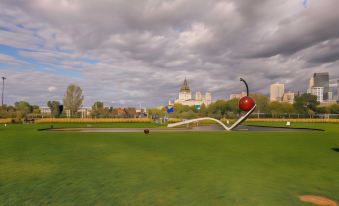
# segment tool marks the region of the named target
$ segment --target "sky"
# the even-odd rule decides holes
[[[244,91],[244,86],[238,79],[242,77],[247,80],[251,92],[259,92],[268,95],[270,83],[285,83],[285,90],[306,92],[308,81],[314,72],[330,72],[331,85],[335,86],[335,79],[339,79],[339,16],[337,0],[270,0],[161,0],[32,0],[28,1],[16,0],[0,0],[0,75],[5,77],[5,103],[10,104],[22,100],[45,107],[48,100],[57,100],[61,101],[69,84],[76,84],[82,88],[84,96],[84,106],[90,106],[96,101],[103,101],[106,106],[140,106],[149,107],[166,105],[169,99],[175,99],[186,76],[192,91],[211,92],[214,100],[228,98],[230,94]]]

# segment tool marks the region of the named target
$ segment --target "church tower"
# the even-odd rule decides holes
[[[191,91],[188,85],[187,79],[185,77],[185,79],[182,86],[181,87],[179,94],[179,100],[182,101],[186,101],[192,99],[191,95]]]

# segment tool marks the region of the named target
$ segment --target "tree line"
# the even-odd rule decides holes
[[[66,93],[63,98],[63,105],[58,101],[48,101],[47,104],[51,111],[51,116],[55,117],[59,117],[63,114],[64,108],[69,110],[71,116],[75,116],[78,110],[81,106],[84,99],[82,93],[82,89],[76,85],[72,84],[67,87]],[[14,106],[10,105],[3,105],[0,109],[0,118],[15,118],[19,120],[23,118],[32,117],[41,117],[42,113],[38,105],[32,105],[26,101],[19,101],[15,102]]]
[[[294,104],[278,102],[270,102],[269,98],[259,93],[249,95],[255,100],[257,107],[251,117],[257,116],[266,117],[274,118],[291,117],[307,117],[312,118],[324,114],[339,114],[339,104],[324,107],[319,105],[316,96],[309,94],[304,94],[295,97],[295,101]],[[173,104],[174,110],[172,113],[166,113],[166,108],[152,108],[148,109],[149,115],[154,118],[162,117],[166,116],[170,118],[179,118],[188,119],[202,117],[211,117],[219,119],[226,118],[238,118],[242,112],[239,108],[238,103],[239,99],[232,99],[230,100],[218,100],[206,107],[203,103],[198,110],[195,106],[188,106],[180,104]]]
[[[82,94],[82,90],[79,86],[71,84],[67,89],[62,102],[53,100],[48,101],[46,105],[47,105],[50,110],[50,114],[44,114],[41,109],[38,105],[32,105],[26,101],[21,101],[15,102],[14,106],[10,105],[4,105],[0,109],[0,118],[16,118],[19,123],[23,118],[48,117],[58,118],[61,117],[80,117],[79,109],[82,105],[84,98]],[[131,107],[125,108],[121,108],[105,107],[103,102],[98,101],[93,104],[91,112],[90,117],[95,118],[124,118],[145,117],[144,113],[137,113],[136,108]]]
[[[275,102],[270,102],[268,97],[261,94],[255,93],[250,96],[255,100],[257,107],[252,116],[259,113],[263,117],[271,117],[275,118],[288,117],[296,117],[296,115],[304,117],[315,117],[322,114],[339,114],[339,104],[335,104],[330,106],[319,106],[316,96],[308,94],[304,94],[295,97],[295,101],[294,104]],[[238,118],[241,112],[238,106],[238,99],[232,99],[230,100],[218,100],[208,106],[202,105],[199,110],[194,106],[187,106],[179,104],[174,104],[174,112],[167,114],[166,111],[166,107],[160,108],[148,108],[148,115],[152,118],[157,118],[167,116],[171,118],[182,118],[186,119],[209,116],[220,119],[223,118]],[[56,101],[48,101],[47,104],[51,112],[50,117],[66,117],[66,113],[65,110],[68,110],[71,117],[79,117],[78,109],[82,106],[83,99],[82,90],[79,86],[73,84],[68,86],[62,102]],[[16,118],[19,120],[28,117],[40,117],[43,115],[38,105],[32,105],[25,101],[19,101],[12,105],[4,105],[0,110],[0,118]],[[121,108],[105,107],[103,102],[97,101],[92,106],[90,117],[97,118],[104,118],[145,117],[145,113],[137,113],[136,109],[132,107],[126,108]]]

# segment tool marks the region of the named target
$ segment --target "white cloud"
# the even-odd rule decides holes
[[[194,23],[189,31],[182,32],[180,35],[180,37],[179,44],[182,46],[190,46],[188,47],[195,46],[201,44],[205,44],[209,42],[213,37],[213,36],[210,30],[204,24],[200,23]]]
[[[51,87],[48,87],[48,91],[50,92],[54,92],[56,89],[57,88],[53,86],[49,86]]]

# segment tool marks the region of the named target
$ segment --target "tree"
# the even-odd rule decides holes
[[[66,93],[63,99],[63,101],[65,108],[69,109],[70,111],[71,116],[74,116],[82,104],[84,98],[82,95],[82,90],[79,86],[72,84],[68,86]]]
[[[129,108],[125,108],[125,112],[127,116],[127,117],[132,118],[136,117],[136,113],[137,115],[136,110],[136,109],[132,107],[127,107]]]
[[[8,106],[7,107],[7,111],[10,112],[15,112],[16,110],[14,106],[10,105]]]
[[[333,104],[335,105],[331,105],[330,108],[329,107],[331,113],[334,114],[339,114],[339,104]]]
[[[100,109],[104,108],[104,103],[99,101],[97,101],[93,104],[92,108],[93,110]]]
[[[230,99],[232,100],[228,100],[227,103],[229,109],[226,114],[226,117],[229,118],[236,118],[238,113],[242,112],[241,111],[239,107],[239,99]]]
[[[31,108],[31,113],[32,111],[31,116],[32,114],[35,118],[36,117],[41,114],[41,111],[39,106],[37,105],[32,105]]]
[[[153,118],[157,118],[165,116],[166,112],[166,108],[164,107],[162,108],[149,108],[148,110],[148,114]]]
[[[240,112],[239,105],[239,99],[230,99],[232,100],[228,100],[227,103],[230,113],[231,112],[237,113]]]
[[[272,117],[274,117],[274,115],[284,114],[282,113],[284,113],[283,104],[277,101],[274,101],[269,104],[269,109],[272,114]]]
[[[326,114],[330,113],[330,107],[322,107],[320,106],[316,108],[315,112],[318,114]]]
[[[8,118],[9,116],[7,108],[7,105],[5,104],[1,107],[0,108],[0,118]]]
[[[300,96],[295,97],[295,101],[293,105],[297,112],[304,114],[308,113],[309,114],[314,114],[312,113],[317,110],[316,109],[317,105],[319,105],[319,102],[317,102],[317,96],[316,96],[309,94],[303,94]]]
[[[94,117],[107,117],[109,112],[109,110],[106,111],[105,107],[104,109],[104,105],[103,102],[97,101],[92,105],[92,110],[91,115]]]
[[[219,113],[221,114],[221,118],[223,118],[226,113],[226,112],[230,110],[230,108],[226,101],[224,100],[218,100],[214,103],[214,107],[215,111],[214,113]]]
[[[255,100],[257,107],[255,111],[260,112],[267,112],[269,111],[268,107],[269,103],[269,99],[268,97],[263,95],[259,93],[254,93],[249,95]]]
[[[4,117],[13,118],[15,118],[16,114],[16,110],[14,106],[8,105],[10,106],[6,106],[5,111],[3,111],[4,113]]]
[[[48,101],[47,104],[48,107],[50,108],[52,117],[56,117],[55,118],[60,116],[62,112],[60,109],[60,102],[58,101]]]
[[[15,108],[17,112],[18,115],[20,113],[19,117],[25,117],[30,113],[32,112],[32,108],[30,104],[28,102],[24,101],[18,101],[20,102],[15,102]]]
[[[207,108],[205,104],[201,104],[200,109],[199,111],[198,109],[199,117],[203,117],[207,116],[208,112]]]
[[[181,114],[181,118],[187,119],[191,119],[199,117],[197,116],[197,112],[196,114],[193,110],[190,110],[186,112],[182,112]]]

